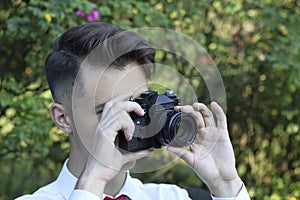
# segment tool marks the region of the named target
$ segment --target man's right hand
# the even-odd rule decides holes
[[[123,101],[131,95],[123,94],[113,98],[105,104],[94,138],[92,148],[84,169],[77,183],[76,188],[91,192],[100,197],[102,195],[106,185],[109,181],[116,177],[119,172],[128,170],[128,166],[132,166],[129,164],[139,159],[147,156],[151,153],[147,150],[132,153],[121,153],[115,143],[119,130],[123,131],[128,142],[132,139],[134,130],[134,124],[128,113],[130,112],[134,112],[138,115],[143,116],[144,112],[138,103],[129,101]]]

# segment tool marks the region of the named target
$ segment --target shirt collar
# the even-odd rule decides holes
[[[140,199],[138,198],[139,192],[137,191],[141,191],[137,188],[139,188],[139,184],[141,184],[141,182],[139,180],[133,179],[130,175],[128,171],[125,182],[120,191],[115,197],[115,198],[121,196],[121,195],[125,195],[131,199]]]
[[[65,199],[69,199],[70,196],[72,192],[73,191],[77,181],[77,178],[71,173],[67,167],[67,164],[69,159],[67,159],[64,164],[62,169],[56,181],[56,182],[58,189],[62,194],[65,198]]]
[[[69,159],[67,159],[64,164],[60,173],[56,181],[57,187],[58,189],[65,198],[65,199],[69,199],[70,196],[72,192],[73,191],[78,179],[70,172],[67,166],[67,164]],[[132,178],[128,171],[125,182],[123,186],[120,191],[115,197],[118,197],[122,195],[126,195],[127,196],[131,199],[139,199],[139,198],[141,194],[137,191],[141,191],[138,188],[143,184],[137,179]],[[108,195],[104,194],[102,198],[103,198]]]

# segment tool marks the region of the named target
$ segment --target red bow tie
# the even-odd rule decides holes
[[[105,197],[104,200],[126,200],[126,196],[124,195],[122,195],[116,198]]]

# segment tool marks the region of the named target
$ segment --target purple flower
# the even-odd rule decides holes
[[[76,15],[80,17],[84,17],[85,15],[85,13],[79,10],[76,12]]]
[[[96,10],[92,10],[87,17],[87,20],[90,22],[97,20],[99,17],[99,12]]]

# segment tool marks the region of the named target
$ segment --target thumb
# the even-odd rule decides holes
[[[138,160],[144,157],[146,157],[150,155],[150,151],[148,150],[142,150],[144,151],[133,152],[135,153],[129,152],[131,153],[124,154],[124,163],[126,163]]]
[[[193,166],[193,164],[194,162],[192,153],[186,149],[182,147],[181,148],[177,147],[169,146],[168,145],[167,150],[170,152],[183,159],[189,166]]]

